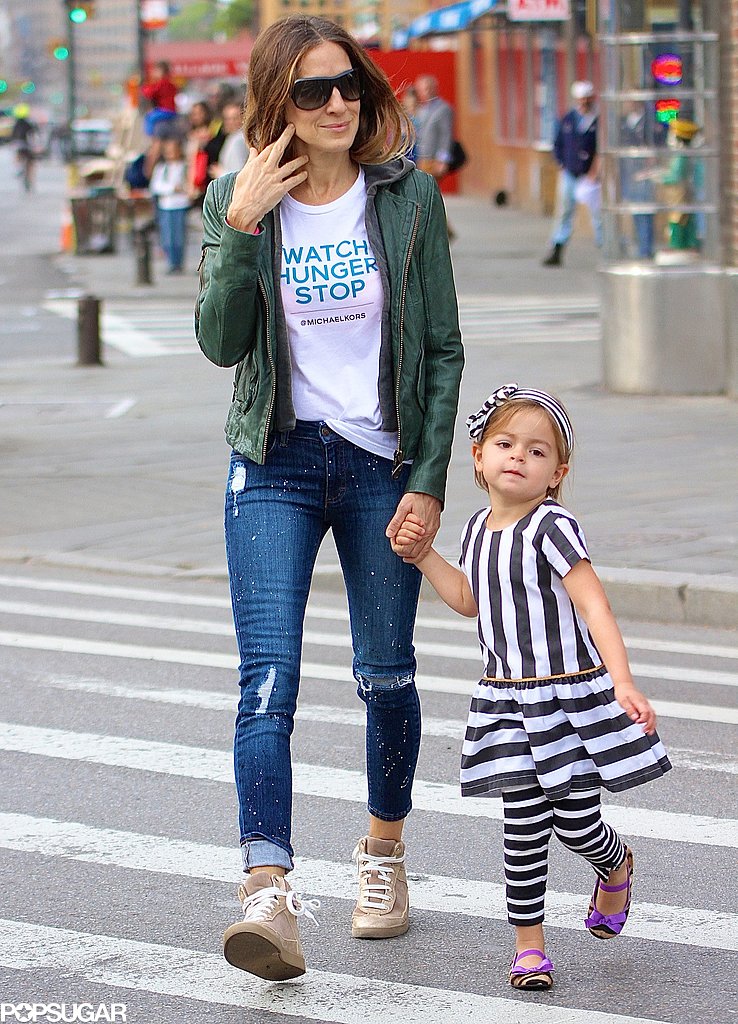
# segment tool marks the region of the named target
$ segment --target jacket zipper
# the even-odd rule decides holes
[[[420,210],[416,205],[414,224],[404,266],[400,304],[398,360],[395,395],[396,411],[398,431],[397,449],[394,454],[392,469],[392,478],[396,478],[400,473],[404,460],[401,439],[401,423],[399,403],[400,395],[400,384],[403,354],[403,339],[405,302],[410,262],[419,224]]]
[[[272,375],[271,395],[267,413],[263,447],[262,454],[262,463],[266,461],[268,443],[269,425],[271,420],[276,394],[276,369],[271,351],[270,328],[270,314],[268,298],[265,286],[261,277],[259,277],[258,282],[264,302],[266,314],[266,330],[267,352]]]

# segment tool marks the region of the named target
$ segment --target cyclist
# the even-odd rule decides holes
[[[38,127],[28,118],[29,108],[23,105],[15,108],[14,113],[16,119],[10,140],[16,144],[16,155],[18,166],[18,174],[26,191],[30,192],[33,188],[35,176],[36,143],[38,136]]]

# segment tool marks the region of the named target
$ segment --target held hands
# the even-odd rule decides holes
[[[655,733],[656,719],[656,713],[646,697],[631,684],[620,686],[616,684],[614,687],[615,697],[628,716],[634,723],[642,725],[645,733],[649,735]]]
[[[393,551],[406,562],[417,565],[431,551],[431,546],[440,526],[441,502],[433,496],[420,492],[408,492],[402,497],[395,514],[386,529],[386,535],[390,540]]]
[[[307,178],[307,172],[304,167],[308,160],[308,156],[300,156],[283,165],[279,164],[296,131],[294,125],[289,124],[279,138],[260,152],[250,146],[248,160],[236,178],[231,202],[226,215],[228,223],[237,230],[253,233],[261,219],[280,202],[286,194]]]
[[[425,526],[420,517],[409,512],[401,524],[395,536],[390,538],[392,550],[406,562],[415,564],[422,559],[422,555],[414,557],[411,554],[416,545],[421,546],[425,536]]]

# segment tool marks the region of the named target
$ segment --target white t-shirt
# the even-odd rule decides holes
[[[362,169],[354,185],[340,198],[323,206],[308,206],[286,195],[280,205],[282,235],[281,294],[285,312],[291,355],[293,403],[297,419],[326,422],[334,431],[365,450],[392,459],[396,447],[397,433],[382,431],[378,388],[382,314],[384,293],[380,275],[367,235],[365,223],[366,187]]]
[[[187,193],[187,179],[185,162],[181,160],[161,161],[156,164],[152,173],[149,186],[150,192],[157,197],[159,208],[165,210],[188,209],[191,201]]]

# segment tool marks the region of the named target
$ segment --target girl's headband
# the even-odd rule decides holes
[[[469,416],[465,422],[472,440],[480,439],[489,420],[495,411],[511,400],[528,400],[542,407],[553,417],[561,432],[567,449],[567,453],[571,453],[573,446],[573,429],[567,413],[561,404],[550,395],[542,391],[519,387],[517,383],[510,383],[499,388],[488,397],[479,411]]]

